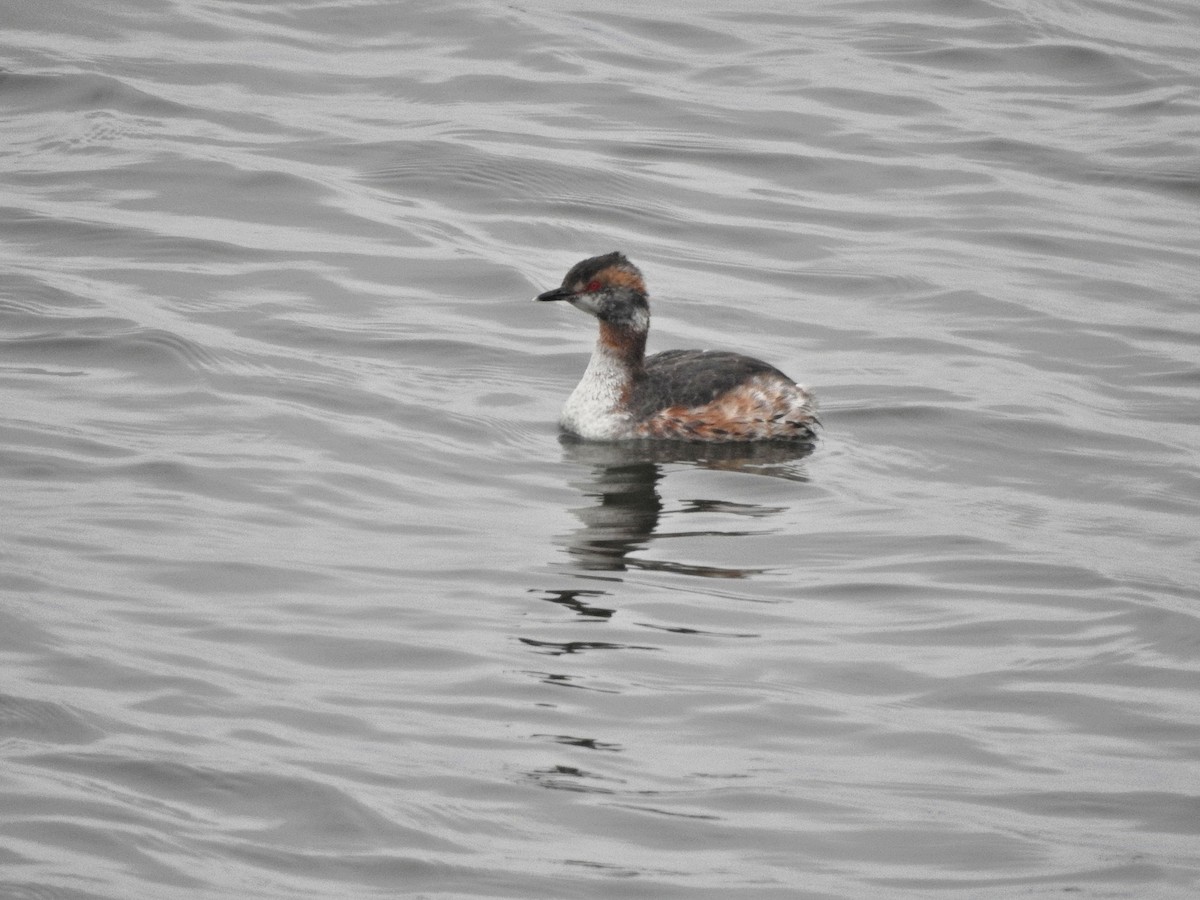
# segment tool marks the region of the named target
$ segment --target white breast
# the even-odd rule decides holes
[[[566,430],[586,439],[595,440],[612,440],[631,436],[630,414],[620,405],[629,385],[630,376],[625,366],[602,346],[598,344],[581,380],[567,400],[560,417],[560,424]]]

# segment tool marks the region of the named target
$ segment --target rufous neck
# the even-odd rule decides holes
[[[612,325],[603,321],[599,322],[600,331],[597,344],[597,349],[620,361],[632,372],[640,372],[643,366],[647,336],[645,331]]]

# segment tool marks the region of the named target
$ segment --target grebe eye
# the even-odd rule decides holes
[[[585,292],[591,293],[598,292],[602,286],[600,281],[593,279],[585,286]]]

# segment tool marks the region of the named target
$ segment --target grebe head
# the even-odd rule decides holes
[[[540,294],[535,299],[541,301],[566,300],[577,308],[594,316],[603,323],[618,328],[644,333],[649,329],[649,307],[645,285],[641,272],[622,253],[615,252],[587,259],[576,264],[568,271],[560,287]]]

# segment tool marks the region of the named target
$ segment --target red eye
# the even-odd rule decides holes
[[[601,288],[601,283],[597,280],[593,279],[585,286],[585,292],[591,293],[598,292]]]

